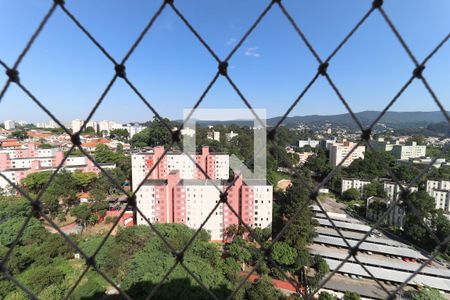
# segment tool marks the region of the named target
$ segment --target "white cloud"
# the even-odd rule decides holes
[[[234,38],[230,38],[226,43],[227,47],[228,46],[234,45],[237,41],[238,40]]]
[[[260,48],[256,47],[250,47],[246,49],[245,54],[247,56],[255,57],[259,57],[261,56],[259,52],[257,50]]]

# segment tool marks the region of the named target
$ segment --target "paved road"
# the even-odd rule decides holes
[[[68,225],[64,226],[60,228],[62,232],[63,232],[67,235],[74,234],[80,234],[82,230],[82,226],[81,226],[77,223],[75,222]],[[46,225],[46,229],[51,232],[53,233],[57,233],[57,232],[53,227],[47,226]]]

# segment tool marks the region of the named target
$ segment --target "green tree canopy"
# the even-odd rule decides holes
[[[429,244],[433,245],[434,243],[431,239],[428,233],[426,228],[423,224],[424,219],[431,220],[433,215],[435,211],[435,201],[433,197],[429,196],[426,191],[420,190],[422,191],[415,192],[409,195],[405,201],[409,201],[419,214],[420,219],[416,214],[413,208],[405,202],[403,206],[405,210],[404,225],[403,224],[404,231],[409,238],[413,241],[417,243],[425,245]]]
[[[111,138],[124,142],[127,142],[129,137],[129,133],[127,129],[123,129],[119,128],[120,129],[115,129],[111,130],[110,135]]]
[[[282,237],[282,240],[298,251],[304,250],[307,244],[311,242],[315,234],[315,230],[314,227],[316,223],[312,216],[314,215],[309,207],[309,196],[306,188],[304,188],[298,183],[294,183],[281,197],[280,202],[284,203],[281,209],[279,217],[282,220],[273,222],[278,223],[283,226],[295,215],[295,219],[284,233]],[[276,228],[274,227],[274,234],[275,236],[282,227]]]
[[[94,156],[95,161],[99,163],[115,163],[117,158],[117,156],[115,152],[111,150],[110,150],[108,146],[104,144],[98,144],[95,149]]]
[[[327,292],[321,292],[318,299],[321,300],[336,300],[337,298],[337,297]]]
[[[364,186],[364,194],[366,198],[373,196],[382,197],[380,198],[386,197],[386,193],[383,184],[377,181],[375,181]]]
[[[360,199],[361,198],[361,194],[358,190],[354,188],[349,188],[351,189],[347,189],[343,194],[343,199],[347,201],[351,201]]]
[[[294,264],[296,260],[297,256],[297,251],[286,243],[287,242],[276,242],[273,247],[272,250],[271,255],[275,262],[283,266],[289,266]]]
[[[243,287],[242,292],[237,295],[235,299],[242,300],[262,300],[273,299],[275,300],[283,298],[281,293],[275,288],[271,281],[270,277],[262,276],[260,279],[253,283],[247,285]]]
[[[37,172],[29,174],[23,179],[21,183],[31,192],[36,194],[39,193],[48,181],[53,172],[49,171],[44,171],[42,172]]]
[[[172,123],[169,119],[163,119],[162,123],[158,118],[154,117],[153,121],[149,123],[148,127],[142,131],[134,135],[131,141],[132,146],[135,147],[148,146],[152,147],[160,145],[164,145],[166,146],[170,144],[172,140],[172,134],[169,130],[165,125],[165,124],[170,128],[174,127]]]
[[[411,299],[416,300],[442,300],[446,299],[439,291],[439,290],[426,286],[423,287],[418,290],[420,291],[415,291],[411,292]]]
[[[348,291],[347,290],[344,294],[343,300],[360,300],[361,298],[359,294],[355,292]]]

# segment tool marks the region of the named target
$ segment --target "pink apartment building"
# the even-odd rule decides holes
[[[0,148],[0,172],[12,182],[16,184],[20,184],[21,180],[31,173],[45,171],[54,171],[64,158],[64,153],[58,149],[54,148],[50,149],[39,149],[36,143],[23,144],[20,148]],[[98,174],[101,171],[86,157],[81,157],[69,156],[64,164],[64,169],[71,172],[78,170],[82,172],[93,172]],[[0,188],[3,189],[7,188],[9,184],[3,177],[0,177]],[[107,168],[113,168],[116,166],[112,164],[102,164],[102,167]]]
[[[146,217],[150,222],[163,223],[181,223],[193,228],[198,228],[217,204],[218,206],[204,227],[211,235],[211,239],[217,241],[224,241],[223,231],[232,224],[239,224],[239,220],[232,210],[241,217],[243,221],[251,227],[269,227],[272,222],[272,206],[273,192],[272,187],[264,180],[248,180],[238,177],[234,183],[228,190],[228,205],[220,203],[220,191],[225,191],[229,185],[228,179],[229,173],[229,155],[209,153],[208,147],[203,147],[202,153],[196,155],[196,162],[203,167],[211,179],[206,179],[203,173],[194,171],[196,166],[182,154],[171,153],[162,159],[160,164],[143,184],[141,188],[136,195],[137,206],[144,216],[137,214],[137,225],[147,225]],[[133,155],[133,189],[138,185],[164,152],[164,147],[156,147],[152,152]]]

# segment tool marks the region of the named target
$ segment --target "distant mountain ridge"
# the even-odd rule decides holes
[[[423,112],[419,111],[415,112],[399,112],[387,111],[378,122],[394,128],[408,126],[406,127],[415,126],[425,126],[432,123],[446,122],[444,115],[441,111]],[[330,115],[320,115],[298,116],[288,117],[282,123],[290,127],[301,122],[303,122],[308,124],[329,123],[333,125],[340,125],[344,126],[355,127],[356,125],[353,119],[349,113],[344,114]],[[364,126],[368,126],[380,115],[381,111],[363,111],[354,114]],[[282,117],[276,117],[267,120],[268,125],[275,125]]]
[[[387,127],[398,128],[425,127],[429,124],[443,122],[447,122],[442,111],[421,112],[423,111],[409,112],[401,112],[387,111],[384,115],[378,122],[378,124],[385,124]],[[282,124],[288,127],[297,127],[299,123],[304,123],[310,125],[322,126],[328,123],[332,126],[343,126],[352,128],[356,128],[356,123],[348,112],[344,114],[327,115],[288,116],[282,123]],[[378,117],[381,111],[363,111],[354,114],[364,126],[368,126]],[[210,120],[212,121],[202,120],[197,123],[202,126],[213,125],[229,125],[231,124],[253,126],[253,121],[240,120],[218,121]],[[267,125],[272,126],[276,125],[282,117],[280,116],[267,119]]]

